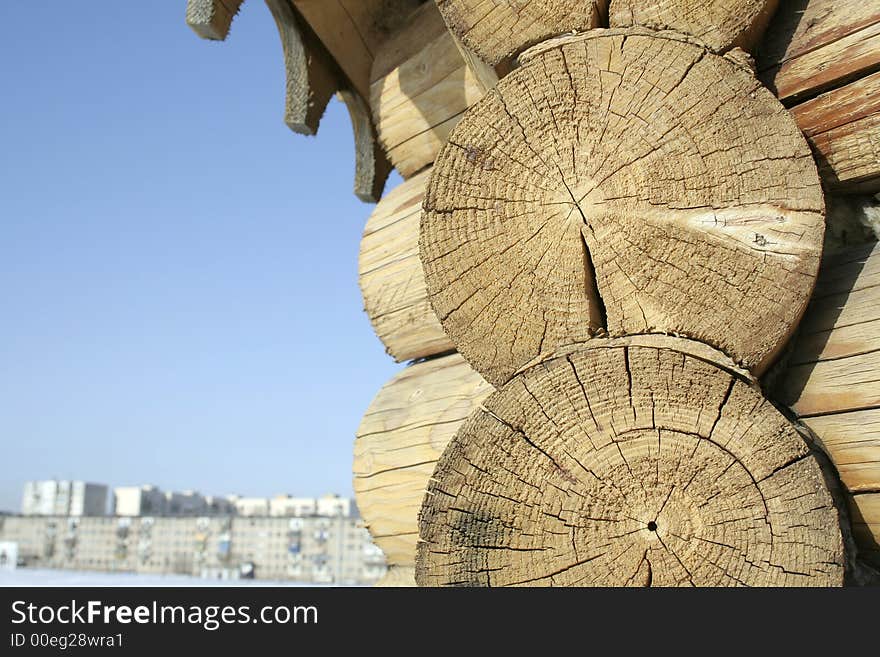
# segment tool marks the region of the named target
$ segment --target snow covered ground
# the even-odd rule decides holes
[[[181,587],[224,586],[309,586],[298,582],[262,580],[228,580],[206,579],[180,575],[156,575],[125,573],[114,573],[50,569],[20,568],[15,570],[0,569],[0,587],[20,586],[27,587],[98,587],[115,586],[154,587],[158,586]]]

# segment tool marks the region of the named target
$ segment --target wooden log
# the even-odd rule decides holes
[[[355,168],[354,193],[361,200],[368,203],[375,203],[380,199],[392,166],[377,139],[369,106],[359,93],[343,88],[337,94],[347,107],[352,124],[355,143]]]
[[[880,493],[874,493],[857,495],[853,496],[850,509],[853,525],[853,533],[860,547],[859,557],[875,567],[880,569]]]
[[[405,20],[419,4],[421,0],[291,0],[302,17],[326,48],[350,83],[351,88],[365,99],[370,97],[370,73],[375,56],[381,45]]]
[[[522,373],[484,401],[480,409],[465,422],[445,450],[430,481],[420,516],[416,579],[420,585],[513,586],[519,585],[682,586],[840,586],[844,577],[844,551],[839,516],[817,460],[791,423],[753,386],[725,367],[667,346],[651,346],[649,335],[633,343],[621,338],[600,347],[597,339],[581,350],[548,360]]]
[[[779,8],[765,35],[756,57],[761,80],[789,105],[877,69],[880,64],[880,3],[861,0],[791,0],[779,3]]]
[[[390,566],[385,575],[374,585],[377,587],[390,587],[394,588],[409,587],[414,587],[416,586],[413,566]]]
[[[492,388],[456,354],[410,365],[383,387],[367,411],[357,432],[354,453],[354,488],[358,507],[375,543],[384,551],[388,564],[395,566],[413,566],[418,532],[417,518],[425,488],[440,454],[459,426]]]
[[[817,161],[820,175],[828,189],[839,192],[880,192],[880,71],[807,101],[792,108],[793,116],[810,143]]]
[[[214,40],[225,40],[228,34],[233,19],[239,10],[243,0],[187,0],[186,13],[186,22],[198,36],[205,39]]]
[[[404,178],[410,177],[432,163],[448,135],[466,109],[484,95],[484,86],[463,59],[453,37],[447,30],[434,4],[429,2],[420,7],[400,30],[383,44],[376,56],[372,69],[371,106],[379,138],[390,160]]]
[[[825,259],[813,298],[799,330],[778,394],[779,401],[791,407],[817,436],[836,467],[844,485],[852,493],[880,491],[880,349],[880,246],[875,241]]]
[[[573,31],[582,31],[600,26],[607,13],[607,0],[536,0],[532,1],[464,0],[435,0],[450,30],[471,50],[491,65],[495,65],[546,39]]]
[[[429,299],[456,349],[490,382],[500,386],[526,361],[566,343],[585,341],[602,329],[611,334],[676,333],[716,346],[759,376],[774,359],[799,321],[814,285],[822,247],[824,203],[822,189],[809,148],[789,113],[745,68],[672,34],[633,29],[597,31],[552,41],[523,55],[521,65],[466,114],[435,162],[424,204],[420,242]]]
[[[688,0],[611,0],[609,12],[609,23],[611,27],[624,27],[643,26],[659,30],[672,30],[696,37],[714,52],[725,52],[736,46],[750,52],[760,39],[776,9],[778,0]]]
[[[406,181],[386,195],[379,203],[367,222],[361,242],[359,262],[359,278],[365,309],[376,333],[386,347],[386,351],[398,362],[426,357],[453,350],[453,346],[444,332],[428,300],[422,266],[418,253],[418,240],[421,205],[430,169]]]

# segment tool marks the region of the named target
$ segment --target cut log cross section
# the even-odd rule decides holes
[[[844,575],[844,554],[838,514],[816,459],[792,425],[746,380],[704,358],[705,347],[692,351],[686,340],[677,339],[681,349],[651,343],[655,335],[607,342],[547,360],[522,373],[489,398],[462,426],[439,460],[422,507],[416,577],[420,585],[514,586],[631,586],[842,585]]]
[[[428,185],[420,229],[420,249],[429,297],[445,331],[462,355],[493,385],[504,384],[524,363],[561,345],[583,341],[603,330],[614,336],[645,333],[680,334],[713,345],[759,376],[773,360],[796,327],[816,281],[824,229],[824,202],[819,178],[808,146],[787,110],[743,67],[675,34],[633,30],[600,30],[548,42],[522,55],[523,65],[503,80],[464,115],[437,159]]]

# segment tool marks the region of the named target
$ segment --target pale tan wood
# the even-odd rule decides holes
[[[725,52],[737,46],[749,52],[760,39],[778,4],[776,0],[611,0],[609,12],[609,23],[611,27],[624,27],[643,26],[659,30],[672,30],[696,37],[714,52]]]
[[[395,588],[406,587],[414,587],[416,586],[413,566],[390,566],[385,575],[374,585],[377,587],[391,587]]]
[[[859,546],[859,556],[876,567],[880,568],[880,493],[854,495],[850,507],[853,524],[853,533]]]
[[[431,164],[450,131],[460,118],[462,112],[484,95],[483,86],[465,62],[452,36],[447,30],[433,3],[426,3],[410,17],[406,24],[380,48],[373,65],[370,102],[379,138],[391,161],[405,179]]]
[[[481,408],[464,423],[444,451],[431,478],[420,515],[416,581],[421,585],[516,586],[841,586],[844,576],[844,551],[838,513],[818,461],[792,424],[755,388],[725,368],[667,347],[650,347],[643,339],[639,346],[593,340],[583,350],[546,361],[517,376],[482,403]]]
[[[497,70],[485,62],[475,53],[462,43],[460,39],[453,34],[456,45],[463,59],[473,75],[480,87],[480,91],[484,93],[495,86],[499,78]]]
[[[412,364],[386,384],[373,401],[358,428],[354,451],[354,488],[358,507],[375,543],[383,550],[390,565],[413,566],[418,531],[417,518],[425,488],[438,458],[458,427],[492,388],[456,354]]]
[[[876,69],[880,61],[880,4],[874,1],[856,0],[791,0],[781,3],[759,49],[757,60],[761,78],[782,100],[794,102]]]
[[[692,337],[722,350],[758,376],[773,361],[798,323],[812,291],[819,265],[824,228],[824,198],[811,151],[788,111],[744,67],[669,32],[630,29],[597,31],[551,41],[520,56],[521,66],[505,78],[456,125],[435,164],[424,203],[420,242],[429,299],[456,349],[490,382],[499,386],[527,361],[565,344],[587,340],[595,334],[673,333]]]
[[[823,265],[814,297],[805,315],[789,359],[789,365],[780,389],[780,400],[805,417],[865,409],[880,406],[880,245],[874,242],[830,258]]]
[[[435,0],[450,30],[472,51],[489,64],[495,65],[548,38],[573,31],[581,31],[600,26],[607,11],[607,0],[496,0]]]
[[[845,487],[852,493],[871,491],[880,491],[880,409],[863,410],[810,417],[802,420],[821,440],[824,448],[835,465]]]
[[[228,34],[233,19],[239,10],[243,0],[187,0],[186,13],[186,23],[202,38],[212,40],[225,40]]]
[[[355,90],[365,99],[369,98],[370,73],[375,55],[380,46],[419,4],[418,0],[291,0],[299,12],[332,56]]]
[[[421,358],[452,350],[452,345],[442,329],[427,298],[423,270],[418,254],[418,239],[421,205],[430,169],[406,181],[390,192],[379,202],[366,224],[361,242],[359,261],[359,280],[364,302],[364,307],[378,336],[386,347],[386,351],[399,362]]]

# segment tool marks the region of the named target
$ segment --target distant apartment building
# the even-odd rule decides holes
[[[189,490],[180,492],[169,492],[165,493],[166,501],[166,515],[205,515],[208,509],[205,497],[197,492]]]
[[[80,481],[59,480],[27,481],[23,488],[22,515],[100,516],[107,514],[108,486]]]
[[[375,583],[385,572],[385,559],[357,518],[338,515],[334,517],[228,516],[102,517],[0,516],[0,541],[15,546],[18,560],[27,566],[141,573],[173,573],[215,578],[255,577],[259,579],[284,580],[323,584],[361,585]]]
[[[139,486],[119,487],[114,488],[114,516],[145,516],[165,515],[167,508],[167,501],[166,496],[158,487],[150,485]]]
[[[260,497],[248,497],[230,496],[230,500],[234,506],[236,514],[242,516],[268,516],[270,511],[270,504],[268,498]]]

